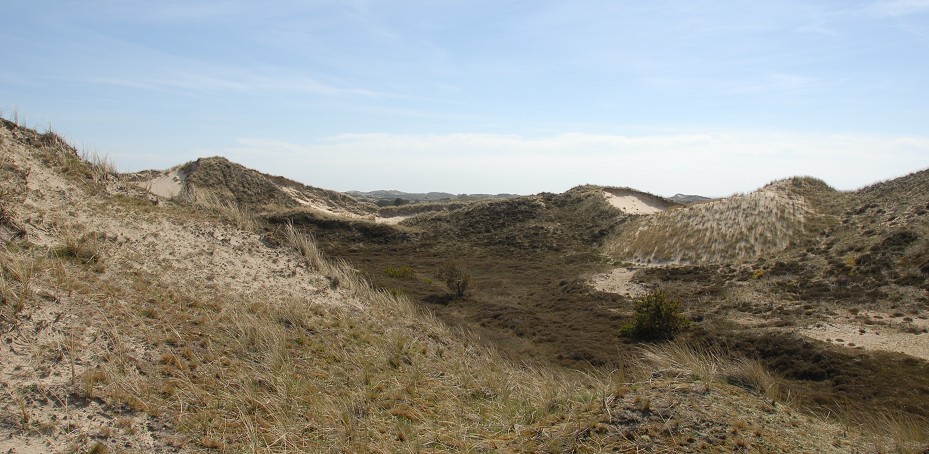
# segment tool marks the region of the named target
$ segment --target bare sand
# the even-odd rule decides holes
[[[317,211],[333,216],[352,219],[376,220],[372,215],[365,216],[345,210],[327,203],[324,201],[312,198],[294,188],[284,186],[280,186],[280,189],[290,196],[292,199],[302,206]]]
[[[814,325],[801,329],[800,333],[807,337],[853,348],[860,348],[866,350],[876,350],[901,353],[924,359],[929,361],[929,334],[922,333],[918,334],[903,332],[889,326],[883,326],[834,322],[821,322]]]
[[[161,175],[150,180],[138,183],[139,186],[160,197],[167,198],[177,197],[182,191],[183,187],[184,175],[177,168],[163,172]]]
[[[632,281],[638,268],[627,267],[622,268],[616,268],[608,273],[598,274],[593,277],[593,284],[594,288],[600,291],[618,294],[632,298],[636,298],[642,296],[647,293],[647,288],[643,285]]]
[[[375,222],[390,225],[396,225],[410,217],[408,216],[403,216],[381,217],[375,217]]]
[[[664,207],[648,201],[643,198],[633,194],[619,195],[604,190],[602,193],[605,199],[613,206],[627,214],[640,215],[644,215],[655,214],[664,211]]]

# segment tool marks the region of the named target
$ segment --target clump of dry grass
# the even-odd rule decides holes
[[[374,289],[369,282],[362,278],[352,266],[344,260],[327,258],[320,250],[314,238],[310,234],[299,232],[292,223],[287,223],[284,228],[285,241],[303,258],[309,269],[316,271],[325,276],[333,288],[344,288],[353,293],[359,293],[363,297],[373,297],[379,299],[391,296],[387,293]]]
[[[240,230],[247,231],[255,231],[257,228],[257,223],[253,214],[245,207],[241,206],[234,202],[220,197],[211,191],[199,189],[192,185],[188,185],[182,194],[182,198],[193,204],[210,210],[235,227]]]
[[[80,234],[72,229],[68,229],[62,236],[63,243],[51,250],[52,255],[57,257],[76,261],[85,264],[95,265],[98,271],[102,271],[103,253],[103,241],[100,234],[94,233],[86,233]]]
[[[23,253],[14,253],[8,245],[0,249],[0,303],[4,310],[2,315],[4,320],[15,325],[17,317],[25,308],[30,299],[34,297],[34,289],[33,282],[37,268],[35,259]]]
[[[785,388],[783,379],[774,374],[762,365],[759,361],[745,358],[730,360],[724,374],[726,381],[730,383],[755,392],[767,397],[773,401],[789,404],[791,400],[789,391]]]
[[[868,441],[871,445],[873,452],[891,452],[905,454],[925,453],[929,448],[929,420],[920,417],[894,410],[876,411],[865,411],[850,405],[847,413],[841,416],[849,430],[867,434]]]
[[[317,270],[324,266],[329,264],[324,258],[315,241],[311,235],[298,232],[292,223],[288,223],[284,228],[284,234],[287,242],[303,257],[310,269]]]
[[[109,155],[90,150],[85,150],[80,153],[80,158],[86,165],[86,173],[93,182],[99,184],[104,184],[112,180],[117,174],[117,170],[115,162]]]
[[[725,382],[753,391],[774,401],[788,403],[789,393],[784,389],[783,380],[770,372],[758,361],[745,358],[731,358],[720,350],[677,341],[661,344],[648,345],[642,349],[643,358],[653,374],[694,377],[706,383]]]
[[[721,352],[708,348],[701,348],[679,341],[656,344],[652,344],[642,347],[642,355],[643,359],[653,374],[667,375],[696,378],[705,382],[711,382],[717,380],[724,369],[724,361]]]

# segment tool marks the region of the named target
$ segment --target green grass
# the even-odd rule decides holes
[[[384,268],[384,276],[394,279],[415,279],[416,275],[412,267],[408,266],[401,266],[393,267],[389,266]]]

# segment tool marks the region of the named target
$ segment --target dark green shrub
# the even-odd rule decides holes
[[[633,319],[621,327],[621,333],[626,336],[642,340],[654,340],[671,338],[678,332],[689,326],[690,321],[682,315],[682,307],[680,301],[671,298],[664,292],[659,290],[651,292],[637,300],[635,304],[635,314]]]

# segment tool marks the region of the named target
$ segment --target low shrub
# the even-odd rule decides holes
[[[456,265],[449,264],[444,266],[438,271],[437,276],[439,278],[445,280],[447,286],[456,296],[461,297],[467,293],[471,285],[471,276]]]
[[[651,292],[635,301],[635,315],[631,321],[622,326],[621,333],[626,336],[642,340],[655,340],[672,338],[677,333],[689,326],[690,321],[683,316],[681,302],[670,297],[664,292],[659,290]]]

